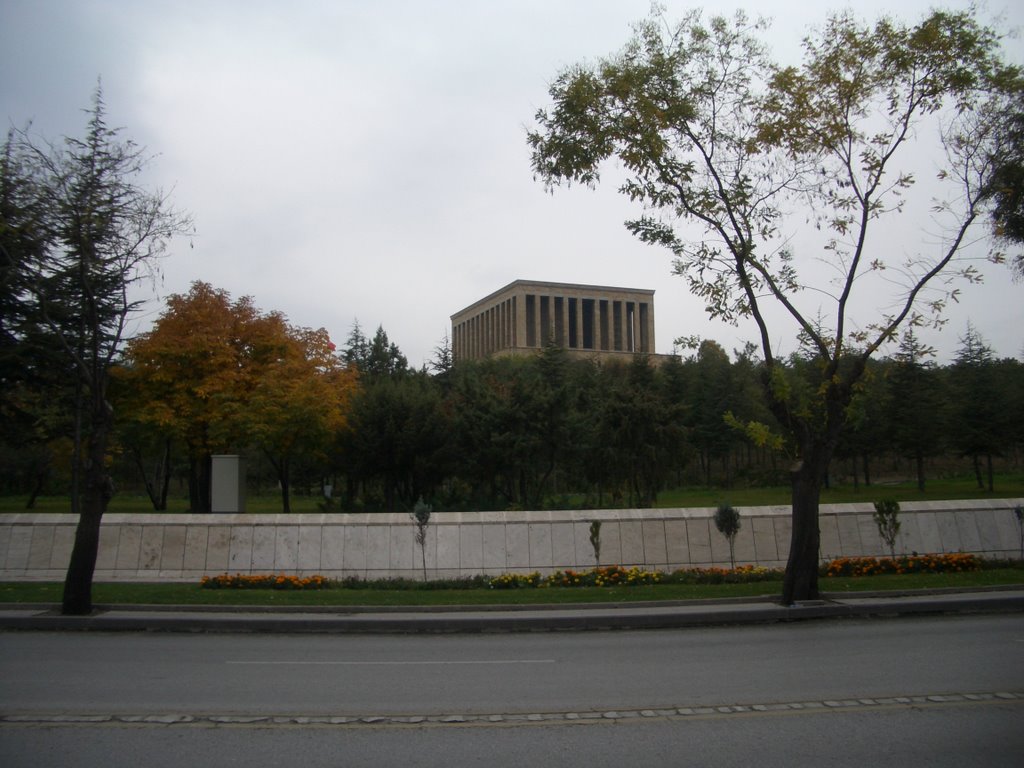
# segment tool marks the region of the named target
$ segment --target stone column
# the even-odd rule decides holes
[[[641,319],[644,323],[645,337],[644,352],[651,354],[656,353],[655,337],[654,306],[652,302],[642,304],[643,310],[641,314]]]
[[[611,326],[612,340],[611,349],[615,351],[622,351],[625,347],[623,336],[625,321],[624,316],[624,303],[619,300],[612,301],[612,328]]]
[[[508,348],[508,328],[509,324],[508,311],[508,299],[501,301],[499,312],[500,320],[498,342],[497,347],[499,351]]]
[[[609,304],[607,299],[599,299],[597,304],[598,322],[597,338],[600,340],[597,343],[597,349],[602,350],[606,350],[610,348],[609,338],[610,336],[610,320],[609,316],[610,312]]]
[[[561,312],[562,322],[562,333],[558,343],[562,348],[568,349],[569,345],[569,300],[567,296],[562,296],[562,308]]]
[[[521,332],[520,327],[522,311],[521,305],[522,303],[519,296],[514,295],[510,298],[511,316],[511,330],[510,347],[515,348],[521,343],[520,340],[525,339],[525,335]]]
[[[583,321],[584,311],[584,299],[577,297],[576,301],[575,334],[577,342],[577,349],[585,349],[585,342],[583,329],[584,325]]]
[[[623,345],[627,351],[632,352],[637,351],[637,302],[628,300],[623,308],[626,327],[624,332]]]

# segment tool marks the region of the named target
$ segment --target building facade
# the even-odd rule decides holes
[[[628,357],[636,354],[653,355],[655,349],[654,290],[517,280],[512,283],[452,315],[451,347],[455,361],[535,352],[552,343],[571,352],[597,357]]]

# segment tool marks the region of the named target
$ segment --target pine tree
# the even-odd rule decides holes
[[[39,142],[25,131],[15,132],[8,145],[29,190],[30,208],[38,212],[39,247],[17,254],[32,312],[73,371],[75,388],[74,436],[82,477],[79,520],[64,588],[63,611],[68,614],[90,613],[92,580],[98,548],[100,523],[114,488],[105,464],[114,415],[107,396],[111,370],[120,349],[126,324],[139,303],[129,298],[129,287],[152,274],[171,237],[188,229],[190,220],[170,209],[164,195],[141,188],[135,180],[149,162],[142,150],[108,126],[101,88],[96,88],[84,138],[67,138],[62,146]]]

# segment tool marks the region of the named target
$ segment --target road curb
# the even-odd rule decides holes
[[[260,633],[290,634],[295,633],[465,633],[666,629],[711,626],[777,623],[824,619],[891,617],[932,614],[1024,613],[1024,589],[926,595],[834,597],[787,606],[764,600],[757,601],[673,604],[629,604],[545,607],[518,607],[514,610],[489,610],[466,607],[425,611],[364,609],[358,612],[332,610],[226,609],[206,610],[178,607],[128,606],[106,607],[87,617],[60,616],[55,606],[0,606],[0,630],[55,631]]]

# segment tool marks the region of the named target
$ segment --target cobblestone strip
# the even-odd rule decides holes
[[[172,713],[143,715],[121,714],[0,714],[0,725],[58,726],[63,725],[107,725],[130,724],[171,726],[179,725],[232,726],[378,726],[507,725],[637,721],[656,719],[677,719],[777,713],[822,712],[853,709],[866,710],[877,708],[989,703],[1024,703],[1024,691],[996,691],[976,693],[951,693],[875,698],[839,699],[833,700],[628,710],[622,709],[603,711],[490,714],[466,714],[383,716],[375,715],[355,716],[230,715]]]

